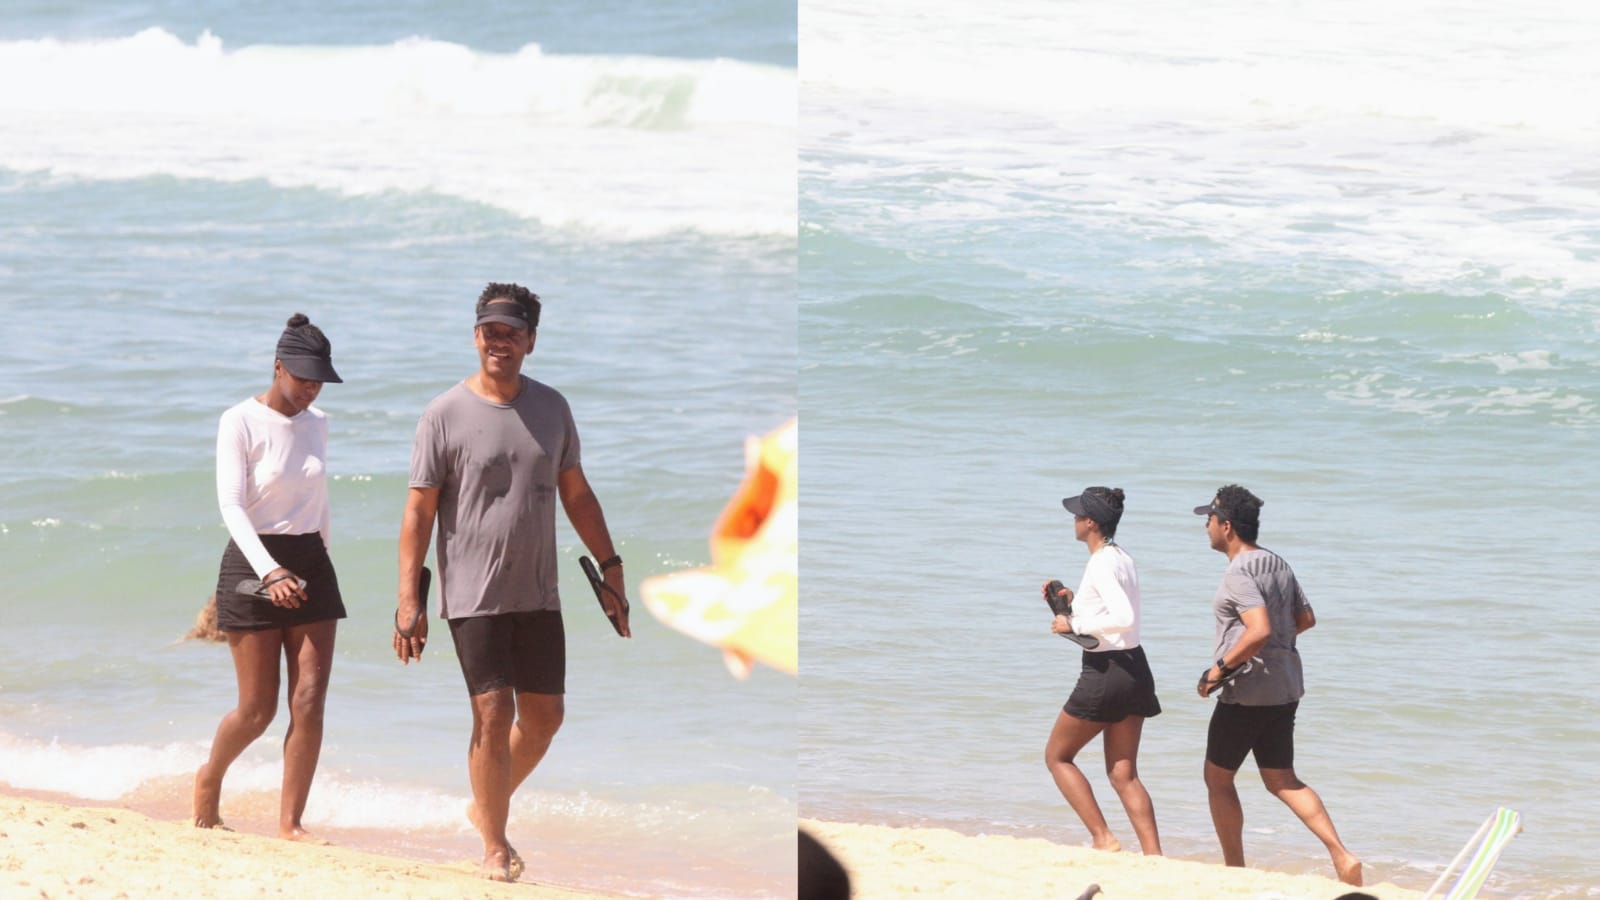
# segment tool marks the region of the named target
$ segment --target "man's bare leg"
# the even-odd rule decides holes
[[[1047,767],[1063,796],[1090,832],[1094,848],[1109,851],[1120,851],[1120,844],[1112,834],[1094,797],[1092,789],[1086,778],[1074,762],[1077,753],[1104,728],[1104,724],[1076,718],[1063,711],[1059,713],[1046,746],[1045,759]]]
[[[1204,776],[1212,819],[1223,853],[1225,866],[1244,867],[1245,861],[1242,841],[1243,813],[1235,784],[1235,771],[1222,768],[1207,760],[1204,765]]]
[[[485,852],[481,870],[485,877],[498,881],[511,881],[511,853],[506,834],[512,773],[511,734],[516,708],[510,686],[471,696],[473,723],[468,762],[469,772],[474,800],[468,817],[478,828],[484,844]]]
[[[334,651],[336,619],[286,629],[284,646],[287,665],[290,720],[284,743],[284,763],[280,810],[279,836],[286,839],[327,843],[305,831],[301,821],[319,758],[322,740],[325,703]]]
[[[230,765],[252,742],[263,734],[275,715],[279,682],[278,660],[282,646],[282,631],[273,629],[258,631],[231,631],[226,633],[235,669],[238,692],[237,706],[223,717],[215,733],[208,760],[196,772],[193,793],[193,825],[202,828],[224,827],[219,812],[222,781]]]
[[[1361,861],[1343,845],[1329,816],[1318,794],[1296,776],[1293,769],[1264,769],[1259,770],[1266,788],[1293,811],[1297,816],[1324,844],[1329,852],[1339,880],[1354,886],[1362,885]]]
[[[1160,856],[1161,852],[1153,804],[1138,775],[1137,758],[1144,717],[1130,715],[1120,722],[1108,724],[1104,731],[1105,762],[1108,779],[1117,793],[1134,829],[1144,855]]]
[[[510,735],[511,764],[509,798],[531,774],[544,757],[564,719],[564,697],[558,694],[516,693],[518,716]],[[519,877],[524,863],[515,849],[510,848],[510,870],[513,881]],[[478,828],[478,808],[475,800],[468,810],[469,820]]]

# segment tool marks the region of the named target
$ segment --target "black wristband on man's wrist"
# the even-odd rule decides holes
[[[614,567],[618,567],[622,565],[623,561],[619,554],[613,556],[599,563],[599,571],[604,572]]]

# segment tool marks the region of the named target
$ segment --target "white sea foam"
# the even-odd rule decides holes
[[[52,792],[93,801],[124,801],[155,779],[189,779],[209,754],[205,742],[92,746],[26,739],[0,734],[0,782],[19,788]],[[526,790],[518,794],[512,812],[515,819],[619,824],[653,832],[668,828],[706,832],[740,828],[740,820],[721,815],[704,816],[700,802],[736,806],[743,801],[781,812],[785,802],[763,789],[727,787],[688,804],[668,790],[641,793],[626,800],[602,798],[583,791],[569,794],[545,790]],[[315,806],[307,815],[314,825],[344,828],[471,830],[464,813],[471,796],[416,784],[353,777],[346,772],[327,770],[317,773]],[[282,763],[275,751],[282,737],[275,732],[246,752],[229,769],[226,786],[231,794],[275,793],[281,789]]]
[[[1461,356],[1447,357],[1449,361],[1490,364],[1494,366],[1498,374],[1529,370],[1540,371],[1556,368],[1556,363],[1552,353],[1547,350],[1532,350],[1513,353],[1494,353],[1471,356]]]
[[[171,743],[163,745],[118,744],[95,747],[65,745],[53,740],[47,743],[0,735],[0,779],[14,787],[67,794],[93,800],[116,800],[130,793],[141,784],[155,777],[189,774],[205,759],[205,748],[199,745]]]
[[[1591,38],[1600,20],[1592,6],[1560,0],[1537,0],[1514,8],[1487,0],[1454,0],[1447,11],[1415,2],[1356,0],[1333,7],[1259,3],[1248,0],[1200,4],[1163,0],[1063,7],[1034,0],[995,0],[978,17],[957,0],[889,0],[866,7],[840,0],[807,3],[803,37],[808,88],[1068,116],[1091,111],[1169,111],[1180,121],[1223,115],[1263,121],[1374,114],[1475,126],[1504,125],[1593,133],[1592,99],[1575,95],[1568,86],[1596,71]]]
[[[1332,7],[1234,2],[1191,4],[1162,0],[1065,8],[1026,0],[999,0],[978,17],[955,4],[891,0],[865,11],[836,0],[808,4],[802,149],[808,178],[827,188],[904,183],[904,201],[859,208],[830,207],[830,221],[865,228],[1057,218],[1069,233],[1086,223],[1148,242],[1205,234],[1218,249],[1202,258],[1162,260],[1197,268],[1301,259],[1338,268],[1353,285],[1394,284],[1416,291],[1492,290],[1535,301],[1600,286],[1600,268],[1588,223],[1596,213],[1593,148],[1600,144],[1600,100],[1570,85],[1600,83],[1600,14],[1594,7],[1550,0],[1515,9],[1483,0],[1455,0],[1442,8],[1367,0]]]
[[[690,231],[719,235],[788,235],[794,233],[795,76],[791,69],[724,60],[548,55],[532,44],[513,54],[481,53],[459,45],[419,39],[372,47],[228,47],[208,32],[190,44],[158,28],[128,38],[87,42],[32,40],[0,43],[0,82],[29,88],[0,92],[0,168],[88,179],[127,179],[161,175],[227,181],[263,179],[277,186],[318,188],[350,195],[429,191],[489,205],[550,226],[627,239]]]

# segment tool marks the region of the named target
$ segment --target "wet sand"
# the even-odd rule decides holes
[[[245,897],[263,895],[440,898],[589,898],[618,896],[579,887],[537,883],[528,872],[518,884],[498,884],[479,877],[474,860],[447,863],[425,862],[341,847],[297,843],[250,831],[199,830],[184,822],[158,819],[124,808],[74,805],[15,793],[0,795],[0,896],[69,897]]]

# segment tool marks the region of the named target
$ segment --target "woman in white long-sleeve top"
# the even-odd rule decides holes
[[[229,766],[267,727],[277,712],[280,656],[286,663],[290,720],[285,738],[279,837],[309,840],[301,821],[320,752],[324,709],[338,620],[347,616],[328,549],[330,517],[325,468],[328,429],[326,416],[312,405],[325,382],[342,382],[331,363],[331,348],[326,336],[303,315],[296,312],[278,340],[271,387],[223,412],[217,440],[217,486],[220,509],[231,538],[222,557],[216,594],[219,629],[225,633],[232,655],[238,687],[238,705],[219,722],[207,762],[195,774],[192,823],[202,829],[223,826],[219,810],[222,781]]]
[[[1161,855],[1154,808],[1137,772],[1137,757],[1144,719],[1160,714],[1153,678],[1139,639],[1140,601],[1137,572],[1132,557],[1113,541],[1124,506],[1123,490],[1096,486],[1061,501],[1074,518],[1075,538],[1086,545],[1091,555],[1076,593],[1062,587],[1056,599],[1070,602],[1071,615],[1056,615],[1051,627],[1054,633],[1093,636],[1098,646],[1083,649],[1081,671],[1075,688],[1058,715],[1046,746],[1046,764],[1059,790],[1091,833],[1094,848],[1113,851],[1122,849],[1106,822],[1087,779],[1073,761],[1082,747],[1103,732],[1106,773],[1123,804],[1145,855]]]

